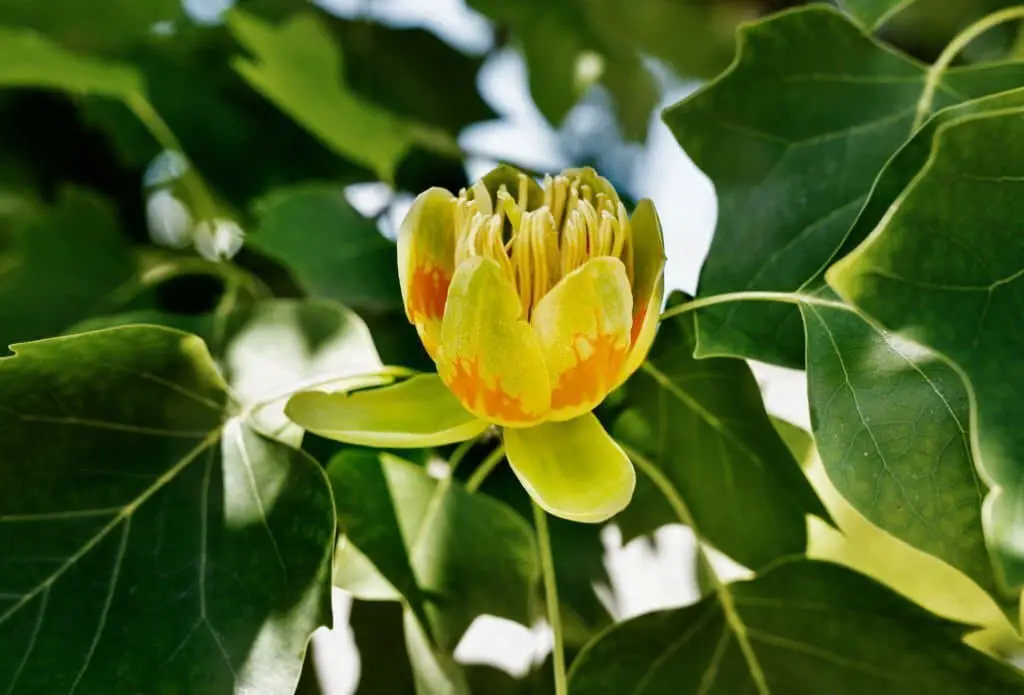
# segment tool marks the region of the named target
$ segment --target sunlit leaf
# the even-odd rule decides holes
[[[808,340],[808,391],[817,447],[830,478],[841,494],[870,521],[908,543],[950,563],[1007,605],[1008,612],[1016,618],[1016,601],[1000,596],[982,529],[982,504],[987,488],[978,478],[970,451],[968,397],[960,377],[937,356],[877,330],[852,312],[810,305],[803,308]]]
[[[334,516],[327,481],[318,464],[300,452],[261,437],[230,411],[226,389],[201,341],[184,333],[153,327],[116,329],[16,346],[16,356],[0,360],[0,407],[8,424],[0,430],[0,578],[0,644],[0,680],[8,693],[71,692],[115,692],[292,693],[297,682],[307,639],[314,628],[329,621],[330,558],[334,537]]]
[[[1018,182],[1024,177],[1016,157],[1007,156],[1008,147],[1024,140],[1021,106],[962,118],[939,125],[928,161],[865,242],[830,271],[829,282],[843,295],[897,334],[930,347],[954,361],[969,383],[972,399],[973,448],[984,476],[994,489],[986,502],[986,531],[1002,577],[1011,588],[1024,584],[1024,553],[1019,540],[1022,504],[1021,467],[1024,460],[1024,433],[1019,426],[1017,386],[1024,377],[1024,368],[1019,358],[1022,339],[1019,317],[1024,249],[1015,230],[1022,211]]]
[[[276,27],[238,10],[229,13],[229,25],[237,38],[253,55],[252,59],[236,58],[233,65],[252,86],[338,153],[372,169],[384,180],[392,181],[397,161],[417,143],[452,152],[455,145],[447,135],[399,117],[351,92],[342,80],[342,51],[319,20],[311,14],[297,15]]]
[[[252,425],[264,434],[297,447],[302,439],[302,429],[285,416],[284,410],[289,396],[298,389],[315,385],[325,389],[374,385],[390,381],[380,373],[383,367],[378,357],[368,330],[357,316],[342,306],[322,300],[266,300],[237,310],[226,321],[225,349],[222,359],[226,378],[241,406],[250,408]]]
[[[968,627],[936,617],[877,583],[840,566],[806,560],[787,561],[751,581],[729,585],[730,602],[711,595],[690,607],[647,614],[619,625],[584,650],[571,668],[571,691],[578,695],[618,695],[641,687],[646,695],[731,695],[741,693],[800,695],[842,695],[928,693],[932,695],[999,695],[1024,688],[1024,679],[1017,671],[962,644],[961,638]]]
[[[139,73],[131,66],[77,55],[30,30],[0,26],[0,87],[35,87],[59,89],[79,94],[92,94],[121,98],[141,93],[142,83]],[[13,4],[22,4],[15,0],[3,0],[0,10],[0,22],[4,12]]]

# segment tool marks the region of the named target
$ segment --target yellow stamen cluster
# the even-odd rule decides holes
[[[525,175],[520,175],[515,197],[502,184],[494,201],[481,181],[468,191],[463,188],[455,202],[456,264],[475,255],[496,261],[508,278],[516,285],[523,307],[523,316],[528,319],[539,302],[563,277],[593,258],[610,255],[623,261],[630,281],[633,277],[632,231],[625,207],[618,199],[594,190],[578,178],[546,176],[542,184],[543,204],[530,211],[528,203],[529,181]]]

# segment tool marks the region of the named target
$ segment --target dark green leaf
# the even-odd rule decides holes
[[[910,134],[925,82],[925,67],[871,38],[836,11],[820,5],[787,12],[743,27],[736,61],[726,73],[690,98],[666,111],[664,117],[682,146],[715,185],[719,200],[718,226],[700,280],[699,297],[744,290],[797,291],[822,285],[821,274],[848,234],[880,169]],[[699,355],[738,355],[792,367],[803,366],[803,334],[799,312],[794,306],[739,303],[698,312]],[[960,91],[970,84],[972,97],[984,88],[1005,89],[1016,74],[1017,84],[1024,84],[1024,64],[1016,63],[951,70],[941,78],[933,105],[936,109],[968,98]]]
[[[972,435],[976,460],[993,489],[986,503],[986,531],[1002,577],[1011,588],[1024,584],[1024,554],[1019,541],[1024,495],[1021,471],[1024,464],[1024,431],[1020,428],[1018,386],[1024,378],[1020,309],[1024,284],[1020,281],[1024,247],[1017,229],[1024,207],[1019,188],[1024,175],[1012,144],[1024,141],[1023,108],[1017,107],[958,119],[939,125],[928,161],[868,239],[830,271],[829,280],[839,293],[899,335],[932,348],[954,361],[968,381],[972,395]]]
[[[410,565],[419,586],[428,598],[427,610],[439,644],[450,651],[477,614],[489,614],[531,625],[533,615],[530,602],[540,575],[533,535],[525,521],[505,505],[485,496],[468,493],[459,483],[432,480],[423,468],[386,454],[365,455],[344,451],[332,460],[328,469],[348,541],[399,591],[407,591],[412,581],[403,567]],[[348,569],[343,565],[351,556],[343,552],[338,558],[340,577]],[[379,475],[355,469],[376,465]],[[381,510],[392,509],[396,517],[381,516]],[[376,591],[370,598],[381,598]]]
[[[1024,106],[1024,89],[1015,89],[943,109],[930,119],[914,135],[889,161],[879,175],[864,206],[835,257],[840,258],[852,252],[877,226],[888,210],[928,160],[936,131],[942,125],[973,114],[982,114]]]
[[[295,15],[277,28],[247,14],[236,10],[229,14],[229,26],[237,38],[253,55],[253,59],[236,58],[233,65],[252,86],[338,153],[374,170],[383,180],[392,181],[397,161],[416,144],[427,145],[449,153],[457,150],[449,135],[401,118],[353,93],[342,80],[342,52],[322,23],[312,14]]]
[[[580,647],[612,623],[612,617],[596,591],[602,589],[611,594],[611,579],[604,563],[605,549],[601,537],[603,525],[583,524],[550,516],[548,524],[559,594],[561,619],[567,646]],[[532,501],[509,466],[502,464],[490,474],[481,487],[481,491],[506,503],[528,522],[533,523]],[[538,612],[543,608],[543,587],[538,585],[536,597]],[[483,447],[476,447],[466,458],[467,465],[479,449],[482,457],[490,452]]]
[[[394,243],[381,235],[374,221],[364,218],[350,206],[341,188],[324,184],[276,191],[256,204],[256,212],[260,220],[257,232],[247,238],[248,245],[269,255],[289,269],[302,287],[312,295],[336,300],[349,306],[374,310],[402,308],[397,271],[397,254]]]
[[[914,0],[839,0],[839,5],[843,8],[856,20],[863,26],[869,29],[874,29],[883,24],[895,14],[916,1]]]
[[[463,55],[427,30],[394,28],[368,22],[331,20],[328,25],[338,37],[345,50],[344,75],[351,88],[367,99],[390,109],[399,115],[441,128],[454,136],[471,123],[489,120],[497,116],[476,90],[476,76],[482,64],[482,59]]]
[[[297,682],[309,633],[329,620],[330,557],[335,534],[330,490],[320,467],[304,454],[259,436],[227,408],[227,391],[202,343],[193,336],[161,328],[122,328],[16,346],[16,356],[0,360],[0,405],[7,423],[0,431],[0,515],[0,644],[0,680],[9,694],[51,692],[292,693]]]
[[[581,67],[589,59],[598,79],[610,90],[625,137],[641,141],[646,136],[650,114],[659,97],[656,83],[641,61],[640,53],[618,34],[618,26],[600,15],[607,10],[601,3],[584,3],[572,0],[557,3],[531,2],[510,3],[499,0],[470,0],[470,6],[510,26],[520,43],[528,65],[531,94],[540,110],[551,123],[558,126],[585,91],[591,86],[594,78],[581,75]]]
[[[756,570],[784,556],[804,553],[806,544],[806,513],[828,519],[828,515],[796,461],[766,415],[758,386],[745,361],[731,358],[693,359],[694,331],[692,314],[685,314],[663,321],[647,363],[627,384],[627,399],[630,409],[615,429],[615,434],[664,473],[688,507],[703,538],[745,566]],[[670,307],[684,300],[680,292],[669,298]]]
[[[124,98],[142,93],[142,80],[137,71],[129,66],[76,55],[32,31],[0,26],[0,87],[36,87],[58,89],[80,94],[92,94],[120,98]],[[20,0],[0,0],[0,22],[4,11]],[[24,4],[34,10],[34,3]]]
[[[172,22],[185,18],[181,0],[149,0],[142,2],[131,0],[95,0],[85,3],[74,0],[61,0],[44,4],[22,0],[0,0],[0,25],[4,25],[35,30],[78,52],[108,52],[115,51],[145,38],[155,25],[162,22]],[[0,65],[10,65],[6,60],[0,59]]]
[[[646,695],[739,695],[743,694],[818,695],[912,695],[1002,695],[1024,689],[1024,680],[1017,671],[976,651],[960,642],[967,627],[938,618],[879,584],[840,566],[806,560],[787,561],[752,581],[732,584],[728,589],[731,602],[712,595],[686,608],[647,614],[621,624],[586,649],[573,665],[570,686],[574,695],[615,695],[642,690]],[[742,639],[750,646],[747,655],[739,646]]]
[[[999,600],[1000,596],[982,529],[982,503],[987,488],[977,477],[970,452],[968,396],[960,377],[936,356],[891,335],[883,334],[850,311],[807,305],[803,309],[807,332],[808,392],[815,437],[824,467],[840,494],[871,522],[904,541],[943,560],[966,574]],[[1016,600],[1003,602],[1016,621]]]
[[[107,201],[93,194],[75,189],[64,189],[54,207],[44,208],[18,201],[0,201],[0,345],[51,336],[60,332],[104,307],[118,289],[132,278],[135,271],[135,261],[126,239],[122,235],[113,211]]]
[[[414,677],[405,646],[403,619],[403,607],[397,603],[353,600],[351,609],[350,624],[360,660],[360,676],[356,695],[408,695],[414,691]]]

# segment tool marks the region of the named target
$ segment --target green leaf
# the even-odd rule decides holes
[[[970,449],[968,395],[958,374],[935,355],[881,332],[850,311],[809,305],[803,307],[807,333],[808,390],[814,433],[824,467],[839,493],[871,522],[904,541],[955,566],[999,600],[1016,621],[1017,602],[1000,595],[982,528],[982,504],[986,488],[976,475]]]
[[[664,119],[688,154],[714,182],[719,199],[718,226],[699,282],[699,297],[744,290],[804,291],[822,286],[822,273],[843,243],[869,193],[880,169],[910,134],[925,82],[925,67],[871,38],[836,11],[821,5],[792,10],[742,28],[737,57],[731,68],[714,82],[665,112]],[[791,367],[803,367],[803,326],[797,308],[789,305],[737,304],[698,311],[698,354],[742,356]],[[1017,84],[1024,84],[1024,63],[1007,63],[948,71],[940,80],[934,105],[937,109],[968,98],[962,91],[969,85],[972,97],[985,88],[1004,89],[1015,73]]]
[[[604,562],[605,550],[601,535],[604,526],[593,524],[581,524],[550,516],[548,524],[556,575],[564,637],[568,647],[579,648],[611,624],[613,620],[599,593],[606,597],[612,594],[610,577]],[[533,523],[533,502],[509,466],[499,465],[487,477],[479,489],[482,493],[500,500],[516,511],[526,521]],[[474,458],[478,458],[477,464],[494,450],[479,445],[468,453],[462,466],[468,471]],[[543,587],[537,586],[537,606],[543,606]],[[638,485],[646,480],[642,476],[638,476]],[[619,524],[621,515],[613,520]]]
[[[30,30],[0,27],[0,87],[33,87],[57,89],[79,94],[91,94],[119,98],[125,98],[143,93],[142,79],[137,70],[127,65],[76,55]],[[0,0],[7,6],[19,0]],[[5,10],[5,6],[0,6],[0,22]]]
[[[906,144],[901,147],[881,171],[867,200],[837,254],[836,259],[846,256],[865,240],[883,218],[888,210],[928,161],[936,131],[942,125],[973,114],[985,114],[1024,106],[1024,89],[1014,89],[943,109],[925,123]]]
[[[345,47],[344,77],[353,90],[372,102],[380,104],[402,116],[440,128],[456,137],[470,123],[490,120],[498,116],[483,99],[476,87],[477,74],[483,62],[482,58],[468,56],[453,48],[431,32],[421,29],[391,27],[366,21],[344,21],[332,18],[327,24]]]
[[[626,383],[628,410],[613,432],[636,453],[650,460],[667,478],[688,507],[702,536],[715,547],[755,571],[784,556],[804,553],[806,545],[806,514],[829,517],[795,460],[766,415],[758,385],[745,361],[729,358],[693,359],[694,331],[692,314],[683,314],[663,321],[647,363]],[[674,293],[667,303],[672,307],[683,301],[682,293]]]
[[[904,695],[912,692],[933,695],[1000,695],[1021,690],[1024,680],[1017,671],[964,645],[960,640],[967,627],[932,615],[882,585],[837,565],[802,559],[787,561],[751,581],[728,585],[731,602],[712,595],[689,607],[647,614],[620,624],[584,650],[573,664],[569,682],[574,695],[614,695],[641,690],[648,695],[735,694],[828,695]]]
[[[232,64],[252,86],[338,153],[373,170],[385,181],[393,180],[396,163],[416,144],[450,152],[456,150],[450,136],[401,118],[351,92],[342,79],[342,52],[322,23],[312,14],[298,14],[276,27],[235,9],[228,16],[228,24],[235,36],[253,55],[253,59],[236,58]]]
[[[416,695],[470,695],[465,675],[449,653],[432,645],[428,640],[422,626],[408,609],[402,613],[406,646],[413,672]]]
[[[876,29],[901,10],[912,4],[916,0],[839,0],[839,5],[860,24],[869,29]]]
[[[475,617],[485,613],[531,625],[533,614],[531,600],[540,576],[535,540],[528,524],[516,513],[495,499],[469,493],[449,478],[438,481],[429,477],[423,468],[386,454],[351,451],[338,454],[329,464],[328,470],[346,539],[359,549],[394,587],[416,602],[418,592],[410,587],[418,586],[428,599],[426,610],[440,646],[450,651]]]
[[[184,18],[183,5],[179,0],[150,0],[144,3],[131,0],[95,0],[88,3],[67,0],[42,4],[20,0],[0,0],[0,25],[35,30],[76,51],[83,53],[109,53],[145,39],[154,25],[164,22],[174,22]],[[0,58],[0,65],[7,66],[9,62]]]
[[[297,389],[316,385],[323,388],[380,384],[391,379],[382,375],[383,368],[365,324],[353,313],[341,305],[321,300],[265,300],[239,309],[228,317],[226,324],[226,346],[222,360],[226,378],[240,404],[252,408],[250,424],[264,434],[296,447],[302,441],[303,429],[290,421],[284,413],[287,400]]]
[[[1024,140],[1020,117],[1024,109],[1018,107],[965,117],[939,125],[926,164],[865,242],[830,270],[829,281],[839,293],[894,332],[910,340],[931,347],[954,362],[968,382],[972,400],[972,434],[975,459],[993,490],[986,502],[986,532],[1002,578],[1011,589],[1024,584],[1024,552],[1018,540],[1024,489],[1021,485],[1024,456],[1024,434],[1019,425],[1019,399],[1016,386],[1024,377],[1019,348],[1022,338],[1019,309],[1024,284],[1020,280],[1024,249],[1015,230],[1023,210],[1018,188],[1023,173],[1007,145]]]
[[[100,309],[121,286],[132,278],[135,272],[135,259],[120,229],[111,205],[103,198],[81,190],[68,188],[62,190],[56,204],[48,209],[29,204],[10,202],[12,209],[5,209],[5,201],[0,201],[0,345],[6,346],[12,343],[55,335]]]
[[[542,113],[554,126],[559,126],[571,109],[595,80],[581,69],[589,62],[595,70],[597,79],[610,90],[625,138],[642,141],[646,136],[650,114],[660,97],[653,77],[643,65],[640,54],[620,36],[614,23],[603,23],[597,13],[606,10],[597,3],[584,3],[574,0],[559,3],[533,2],[510,3],[499,0],[470,0],[470,6],[509,26],[520,43],[528,66],[531,95]]]
[[[8,693],[83,692],[292,693],[299,675],[310,632],[329,621],[330,558],[334,537],[334,515],[329,487],[321,468],[305,454],[259,436],[229,410],[227,391],[200,339],[179,332],[155,327],[129,327],[18,345],[15,356],[0,360],[0,405],[7,421],[0,434],[0,548],[0,644],[0,680]]]
[[[352,307],[377,310],[402,308],[402,302],[397,273],[397,254],[394,243],[380,233],[374,221],[365,218],[352,208],[339,186],[311,185],[276,191],[256,203],[256,213],[260,220],[258,230],[247,238],[248,245],[270,256],[288,268],[302,287],[312,295],[336,300]]]

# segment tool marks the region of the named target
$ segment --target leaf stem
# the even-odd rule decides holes
[[[537,504],[533,503],[533,513],[538,539],[539,552],[542,569],[548,617],[553,633],[553,662],[555,695],[568,695],[563,633],[554,564],[546,513]]]
[[[698,550],[697,555],[720,602],[728,625],[735,635],[759,695],[772,695],[758,658],[753,648],[728,584],[722,581],[712,566],[704,547],[704,539],[689,509],[668,478],[654,463],[638,452],[620,442],[620,444],[635,464],[660,490],[680,521],[691,529],[694,534]]]
[[[163,149],[175,152],[184,157],[188,165],[182,176],[182,182],[199,214],[200,219],[213,220],[217,215],[217,206],[212,195],[209,191],[171,129],[148,100],[141,94],[136,93],[126,97],[125,103],[147,129]]]
[[[467,481],[465,485],[466,489],[470,492],[476,492],[487,477],[493,470],[504,458],[505,451],[503,445],[499,444],[480,464]]]
[[[821,306],[854,312],[854,308],[843,302],[794,292],[760,291],[741,291],[700,298],[670,308],[661,314],[660,320],[664,320],[678,315],[718,305],[744,301],[754,301],[797,304],[804,304]]]
[[[925,120],[931,110],[934,97],[942,76],[959,53],[970,43],[989,30],[1000,24],[1017,19],[1024,18],[1024,5],[1017,5],[989,14],[975,22],[956,35],[945,48],[926,74],[924,89],[916,107],[913,129],[916,130]]]

